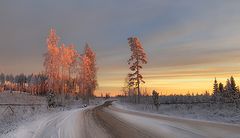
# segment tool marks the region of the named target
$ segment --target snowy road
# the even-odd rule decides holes
[[[19,138],[85,138],[104,137],[109,137],[107,133],[102,128],[97,125],[93,119],[91,114],[88,113],[93,110],[93,106],[89,108],[83,109],[78,109],[56,113],[34,122],[25,125],[20,127],[10,137]]]
[[[215,138],[240,138],[240,126],[220,123],[207,122],[201,121],[182,119],[176,118],[153,114],[149,114],[145,113],[126,110],[113,106],[111,106],[111,102],[107,102],[100,106],[94,107],[90,107],[86,109],[80,109],[68,111],[63,112],[49,116],[43,119],[25,126],[26,127],[20,127],[15,134],[15,137],[26,138],[94,138],[116,137],[131,138],[151,137],[178,138],[200,138],[204,137]]]

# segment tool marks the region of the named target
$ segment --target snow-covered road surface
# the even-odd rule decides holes
[[[61,112],[44,118],[40,120],[18,128],[14,134],[14,137],[21,138],[103,138],[108,137],[137,138],[145,137],[164,138],[201,138],[205,137],[210,138],[240,138],[240,125],[235,125],[227,124],[210,122],[182,119],[159,115],[125,110],[111,105],[110,101],[100,106],[95,107],[91,107],[84,109],[78,109],[67,111]]]
[[[104,130],[96,125],[91,116],[85,116],[87,115],[85,114],[94,109],[91,106],[90,108],[82,109],[78,109],[56,113],[44,118],[34,122],[25,125],[20,127],[16,130],[12,136],[12,137],[21,138],[84,138],[99,137],[108,137],[107,133],[104,133]],[[92,129],[94,133],[89,133]]]
[[[223,123],[210,122],[206,121],[202,121],[189,119],[185,119],[155,114],[139,112],[135,111],[127,110],[115,107],[116,106],[109,106],[105,108],[104,109],[105,112],[119,120],[123,123],[130,127],[134,128],[143,134],[147,137],[152,137],[175,138],[240,138],[240,125],[235,125]]]

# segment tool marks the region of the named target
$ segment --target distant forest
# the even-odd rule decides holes
[[[237,107],[238,109],[240,106],[240,94],[239,87],[237,86],[233,76],[231,76],[229,80],[228,78],[225,85],[222,84],[224,83],[218,83],[216,77],[213,83],[213,90],[211,94],[207,91],[203,94],[196,94],[176,95],[159,95],[159,92],[153,90],[152,94],[150,95],[146,92],[144,92],[141,96],[141,104],[150,105],[160,106],[162,104],[206,104],[210,106],[212,104],[232,104],[232,105]],[[136,91],[129,89],[126,85],[123,89],[123,94],[118,96],[121,100],[122,102],[137,103],[137,95]]]

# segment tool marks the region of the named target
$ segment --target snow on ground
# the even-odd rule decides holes
[[[1,138],[1,134],[5,134],[17,128],[18,125],[24,123],[24,122],[33,120],[33,119],[38,117],[34,115],[36,115],[43,114],[49,112],[47,109],[46,99],[44,97],[34,96],[31,95],[26,93],[14,92],[11,93],[7,91],[5,92],[0,93],[0,136]],[[17,106],[1,105],[3,104],[38,104],[40,105],[32,106]]]
[[[67,137],[76,138],[80,137],[79,133],[78,132],[82,129],[81,120],[78,118],[82,118],[82,111],[80,111],[84,109],[74,109],[70,111],[65,111],[57,113],[53,113],[47,116],[41,118],[35,121],[27,123],[19,127],[12,133],[7,134],[6,137],[13,138],[30,138],[34,137],[45,138],[51,137],[55,138],[62,137]]]
[[[96,123],[95,125],[94,119],[89,116],[85,113],[89,110],[91,110],[96,106],[90,106],[86,108],[81,108],[68,110],[55,113],[49,114],[38,119],[30,122],[25,123],[12,132],[5,135],[4,134],[4,138],[58,138],[68,138],[95,137],[104,138],[109,137]],[[90,129],[90,134],[88,129]]]
[[[25,104],[46,104],[46,101],[44,97],[39,96],[35,96],[28,93],[15,91],[11,93],[10,91],[4,91],[6,92],[1,92],[0,95],[0,103],[2,104],[6,103],[11,104],[12,102],[12,104],[16,103]]]
[[[164,115],[142,112],[138,111],[126,110],[126,107],[121,106],[125,110],[118,108],[120,106],[114,103],[113,107],[109,107],[106,111],[112,114],[119,120],[120,120],[125,123],[128,123],[128,126],[132,126],[136,128],[141,132],[152,137],[176,138],[201,138],[205,137],[230,138],[239,138],[240,136],[240,125],[223,123],[219,123],[207,121],[202,121],[191,119],[184,119],[175,117],[171,117]]]
[[[156,111],[156,108],[152,105],[125,103],[121,102],[117,102],[117,105],[115,102],[115,106],[117,106],[121,108],[134,110],[138,111],[154,113],[177,117],[194,119],[210,121],[223,122],[227,123],[240,124],[240,109],[235,107],[231,104],[222,104],[224,105],[214,104],[211,105],[207,104],[161,104],[158,111]]]
[[[15,92],[11,93],[7,91],[5,92],[1,92],[0,95],[0,138],[8,136],[12,134],[11,132],[15,130],[21,126],[23,126],[29,122],[32,122],[47,117],[45,116],[50,116],[53,114],[55,114],[65,110],[76,109],[81,107],[82,105],[82,100],[76,100],[72,97],[70,97],[70,99],[64,101],[64,107],[52,108],[47,109],[47,101],[45,97],[39,96],[34,96],[28,93],[19,92]],[[97,99],[90,101],[90,105],[100,104],[102,100],[103,99]],[[26,106],[10,106],[11,108],[8,107],[8,105],[2,105],[4,104],[29,104]],[[30,104],[36,104],[33,106],[27,106]]]

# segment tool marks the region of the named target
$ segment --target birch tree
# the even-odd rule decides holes
[[[79,83],[80,89],[86,99],[87,104],[89,104],[89,99],[91,91],[91,73],[92,73],[90,68],[91,60],[85,55],[84,55],[80,57],[81,61],[80,70],[80,81]]]
[[[91,71],[90,78],[91,81],[90,84],[91,89],[90,94],[91,97],[94,96],[94,93],[93,93],[95,90],[98,84],[97,83],[97,74],[96,59],[96,55],[94,51],[93,51],[90,47],[86,42],[84,54],[89,58],[90,62],[89,67]]]
[[[65,46],[63,43],[62,46],[60,48],[60,53],[61,69],[61,73],[62,87],[62,91],[65,92],[68,90],[69,90],[69,84],[71,81],[72,80],[71,75],[72,72],[75,72],[77,58],[78,56],[77,51],[75,50],[73,45]]]
[[[60,51],[58,45],[59,41],[59,37],[57,35],[55,30],[53,29],[51,29],[49,35],[47,39],[47,46],[48,50],[46,54],[44,55],[45,57],[44,62],[45,72],[48,78],[48,85],[51,91],[57,92],[58,90],[59,85],[58,82],[60,78],[59,56]]]
[[[66,59],[66,79],[67,81],[66,80],[67,91],[69,92],[73,92],[76,78],[77,64],[78,55],[79,55],[75,49],[73,44],[67,46],[65,51],[67,56],[66,55],[65,61]]]
[[[94,92],[97,86],[97,74],[96,61],[95,52],[90,48],[88,44],[86,44],[84,52],[84,54],[80,55],[80,67],[79,71],[78,84],[80,89],[80,93],[86,98],[87,104],[89,103],[89,98],[94,96]]]

